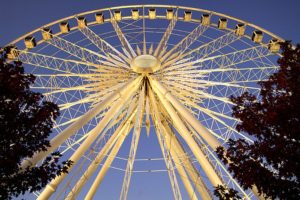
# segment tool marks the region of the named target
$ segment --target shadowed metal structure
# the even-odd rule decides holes
[[[222,146],[229,139],[245,138],[251,144],[252,139],[234,129],[239,121],[231,116],[231,108],[233,104],[228,98],[232,95],[239,95],[247,91],[258,95],[260,90],[256,82],[265,80],[271,74],[277,70],[276,60],[280,57],[279,51],[281,38],[257,26],[223,14],[195,8],[166,5],[134,5],[95,10],[68,17],[46,25],[27,34],[11,43],[10,59],[23,61],[27,72],[32,73],[37,77],[33,89],[43,93],[45,98],[58,104],[62,114],[56,122],[50,148],[44,152],[37,152],[34,156],[23,161],[22,167],[37,165],[49,154],[57,149],[62,152],[64,157],[74,162],[69,173],[56,177],[40,192],[36,194],[39,199],[74,199],[81,194],[87,199],[93,199],[110,168],[124,172],[120,193],[120,199],[126,199],[130,188],[131,177],[135,173],[145,173],[166,172],[168,176],[174,199],[213,199],[212,192],[215,186],[225,184],[239,191],[245,199],[253,199],[257,193],[255,187],[250,191],[244,191],[216,156],[215,151],[218,146]],[[161,158],[137,158],[138,145],[142,134],[156,134],[161,154]],[[151,169],[151,163],[147,169],[135,170],[135,161],[148,162],[155,159],[160,160],[165,164],[165,169]],[[131,136],[130,146],[126,156],[119,156],[124,143]],[[114,164],[118,160],[125,160],[126,164],[122,168]]]

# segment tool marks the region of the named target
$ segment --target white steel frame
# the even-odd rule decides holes
[[[45,98],[59,104],[62,115],[55,125],[56,136],[52,137],[48,151],[34,153],[33,157],[25,159],[22,163],[22,169],[38,164],[49,154],[57,149],[75,163],[69,168],[70,174],[62,174],[51,181],[41,193],[37,193],[38,199],[48,199],[56,195],[60,197],[65,192],[65,199],[76,199],[92,176],[96,177],[84,198],[93,199],[108,170],[113,167],[113,159],[122,159],[117,155],[127,136],[132,134],[132,139],[125,169],[118,169],[125,172],[120,196],[121,200],[127,199],[130,188],[131,176],[135,173],[134,162],[141,159],[136,157],[140,137],[144,126],[148,135],[154,130],[163,156],[161,160],[165,163],[174,199],[179,200],[184,199],[181,192],[180,183],[182,183],[190,199],[213,199],[212,188],[221,184],[225,184],[238,190],[245,199],[260,198],[255,187],[250,191],[244,191],[216,156],[215,151],[218,146],[222,146],[230,138],[244,138],[251,143],[252,139],[234,129],[239,121],[231,116],[231,108],[233,104],[229,99],[229,95],[238,95],[246,91],[258,94],[260,89],[255,82],[264,80],[278,68],[274,60],[281,54],[269,51],[266,40],[259,43],[252,42],[248,31],[243,35],[236,34],[234,28],[229,26],[223,30],[218,30],[217,18],[226,18],[236,24],[243,23],[247,29],[262,31],[265,37],[283,41],[281,38],[262,28],[227,15],[201,9],[167,5],[132,5],[96,10],[78,14],[48,24],[17,39],[10,44],[15,46],[12,51],[13,59],[22,61],[37,76],[33,89],[43,92]],[[69,33],[64,36],[61,32],[53,33],[49,39],[36,41],[37,47],[32,50],[21,46],[21,42],[25,37],[39,35],[44,27],[53,27],[64,21],[79,20],[78,16],[90,16],[100,12],[105,14],[103,25],[96,21],[89,22],[83,27],[72,26]],[[154,56],[161,64],[160,69],[152,73],[136,73],[130,68],[133,58],[144,54]],[[201,23],[200,17],[187,20],[183,17],[183,11],[191,11],[196,14],[210,14],[211,25]],[[155,28],[147,27],[151,20],[167,20],[167,26]],[[132,9],[131,13],[138,11],[138,18],[127,15],[116,18],[115,11],[125,12]],[[82,45],[81,40],[71,41],[74,33],[81,33],[82,40],[90,43]],[[178,23],[195,26],[191,31],[180,30]],[[95,28],[110,24],[110,31],[98,33]],[[173,9],[173,17],[169,20],[161,10]],[[47,55],[43,49],[56,48],[56,53]],[[218,36],[212,37],[208,31],[215,31]],[[81,175],[76,181],[74,177],[81,170]],[[154,37],[159,38],[158,42],[151,41]],[[89,162],[88,167],[83,168],[85,162]],[[63,52],[64,57],[56,56]],[[155,9],[154,13],[148,9]],[[234,46],[238,42],[241,46]],[[209,179],[204,180],[203,175]],[[95,48],[90,48],[92,44]],[[100,168],[99,173],[95,173]]]

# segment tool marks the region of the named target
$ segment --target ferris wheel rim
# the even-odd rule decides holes
[[[10,42],[6,45],[4,46],[9,46],[14,45],[27,37],[37,33],[46,27],[52,27],[50,26],[56,25],[60,23],[77,17],[104,11],[117,10],[115,9],[140,8],[156,8],[154,7],[163,8],[175,8],[185,10],[198,11],[196,12],[206,13],[233,20],[239,23],[242,23],[255,29],[261,31],[266,34],[271,36],[273,38],[283,42],[285,40],[277,35],[261,27],[249,22],[240,19],[232,16],[221,13],[203,9],[199,8],[182,6],[174,5],[154,4],[150,4],[140,5],[137,4],[135,5],[116,6],[112,7],[104,8],[88,11],[83,12],[73,15],[66,17],[60,19],[41,26],[25,34]],[[95,22],[88,22],[87,25],[88,26],[96,24]],[[78,29],[78,26],[74,26],[69,30],[73,30]],[[54,34],[55,35],[60,35],[63,33],[59,32]],[[144,18],[146,16],[144,15],[140,17]],[[249,39],[252,36],[248,36]],[[233,28],[230,30],[234,30]],[[243,36],[247,37],[246,35]],[[165,19],[167,18],[162,18]]]

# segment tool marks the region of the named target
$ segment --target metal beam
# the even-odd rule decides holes
[[[165,136],[165,134],[162,128],[161,119],[160,113],[157,107],[157,102],[150,87],[148,87],[149,94],[149,98],[151,102],[152,114],[152,119],[156,129],[156,133],[161,149],[168,172],[169,177],[173,193],[174,199],[177,200],[181,200],[182,198],[179,186],[177,180],[174,167],[173,166],[172,159],[169,146],[171,143],[166,140],[164,134]],[[183,180],[184,184],[186,187],[189,192],[190,190],[189,183],[185,182],[185,180]],[[182,171],[180,176],[185,174],[184,173],[186,172]],[[177,165],[179,164],[175,162],[176,168],[178,169]]]
[[[126,61],[128,58],[124,56],[124,55],[111,45],[103,39],[93,31],[87,26],[79,30],[93,43],[93,44],[99,48],[102,52],[108,56],[110,56],[110,54],[115,54],[113,55],[119,56]]]
[[[207,30],[209,26],[204,26],[201,24],[200,24],[191,32],[185,37],[162,57],[161,60],[161,61],[165,63],[171,60],[176,57],[174,56],[169,56],[172,55],[176,55],[179,57],[175,59],[174,59],[173,63],[174,63],[181,58],[183,57],[178,55],[180,55],[184,53],[202,34]]]
[[[234,42],[240,38],[241,37],[237,35],[233,32],[235,31],[229,31],[229,32],[217,38],[194,49],[188,52],[183,54],[183,58],[184,57],[188,55],[194,54],[196,58],[205,58],[209,56],[211,54],[217,51]]]
[[[186,152],[180,143],[178,139],[174,133],[171,130],[166,121],[162,122],[165,132],[165,136],[167,139],[167,141],[171,141],[168,143],[172,144],[172,148],[171,151],[175,151],[172,154],[172,158],[177,157],[179,158],[179,161],[189,175],[194,186],[197,190],[203,199],[212,199],[212,197],[209,192],[208,189],[205,184],[200,175],[193,164],[190,159],[186,154]]]
[[[178,14],[178,10],[176,9],[174,17],[171,19],[169,24],[167,28],[156,49],[155,50],[153,55],[156,57],[161,58],[164,49],[168,47],[166,46],[168,41],[175,26],[178,19],[177,14]]]
[[[200,134],[202,138],[204,138],[207,143],[208,143],[215,151],[218,146],[221,146],[221,143],[216,139],[214,135],[213,135],[202,125],[200,123],[180,102],[161,84],[156,80],[152,78],[148,80],[150,80],[152,86],[163,95],[163,97],[167,99],[174,107],[181,116],[188,121],[195,130]]]
[[[122,145],[128,132],[130,131],[130,128],[128,127],[127,133],[121,134],[119,138],[117,140],[114,146],[111,151],[102,167],[95,180],[93,183],[84,199],[87,200],[92,200],[98,188],[106,174],[111,164],[116,156]]]
[[[87,70],[92,69],[96,69],[100,66],[95,64],[79,61],[67,59],[64,59],[56,57],[35,53],[27,51],[19,51],[18,49],[18,55],[17,60],[21,61],[23,63],[43,68],[49,69],[54,71],[61,72],[68,74],[75,74],[79,75],[84,73],[82,73],[83,68],[86,68]],[[105,68],[104,65],[103,68]]]
[[[98,123],[96,127],[92,130],[84,141],[80,146],[73,154],[70,158],[70,160],[74,162],[72,166],[71,166],[69,170],[71,170],[73,167],[94,141],[95,139],[102,131],[114,116],[121,110],[124,105],[131,97],[140,85],[140,77],[135,80],[135,81],[131,82],[130,87],[128,87],[118,93],[120,96],[119,100],[116,101],[106,113],[102,120]],[[65,177],[68,174],[64,173],[62,175],[57,177],[51,181],[51,183],[47,185],[45,189],[41,194],[38,199],[42,200],[47,199],[55,192],[57,187]],[[133,86],[132,83],[136,83]],[[59,142],[63,142],[65,140],[63,140]]]
[[[101,54],[95,52],[77,45],[58,36],[53,35],[53,38],[49,40],[47,40],[48,43],[63,51],[64,51],[78,58],[82,61],[83,61],[95,64],[101,64],[101,62],[99,59]]]
[[[132,124],[133,121],[132,121],[136,113],[136,110],[116,129],[114,133],[109,139],[98,154],[78,181],[69,193],[65,200],[68,200],[75,199],[82,189],[83,187],[96,170],[104,158],[112,148],[113,146],[120,137],[125,136],[124,139],[128,134],[130,129],[132,129],[128,127]]]
[[[97,104],[94,108],[90,110],[76,121],[64,130],[50,141],[50,146],[47,150],[47,151],[36,152],[31,158],[25,158],[21,164],[21,169],[23,170],[27,168],[36,164],[57,148],[68,138],[72,135],[76,133],[79,129],[87,123],[94,117],[104,108],[110,103],[115,100],[115,99],[120,98],[120,94],[124,93],[129,88],[135,87],[134,86],[134,85],[139,83],[140,79],[141,78],[136,78],[135,80],[131,80],[126,84],[122,84],[123,86],[118,90],[114,92],[105,99]]]
[[[195,156],[197,160],[208,177],[213,186],[222,185],[223,185],[223,182],[215,172],[213,168],[206,158],[205,156],[193,138],[185,125],[181,119],[178,115],[174,108],[170,103],[171,102],[168,98],[169,93],[167,91],[163,91],[162,93],[161,88],[157,89],[157,82],[152,79],[152,78],[148,80],[150,80],[150,84],[153,88],[153,90],[157,95],[158,96],[160,101],[163,105],[172,120],[174,125],[178,132],[182,137],[188,145]]]
[[[110,10],[111,22],[111,23],[121,43],[122,44],[124,53],[129,56],[130,59],[137,56],[137,55],[131,45],[126,38],[118,24],[113,15],[111,11]]]
[[[132,172],[136,153],[140,136],[142,125],[144,115],[145,99],[146,94],[145,93],[145,86],[146,88],[145,81],[140,92],[138,103],[136,119],[135,120],[134,129],[132,138],[130,151],[129,154],[124,178],[121,192],[120,196],[120,200],[126,200],[129,188]]]

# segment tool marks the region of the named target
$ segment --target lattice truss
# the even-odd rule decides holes
[[[226,28],[222,29],[213,21],[216,16],[210,15],[210,23],[205,23],[204,19],[200,20],[201,12],[193,13],[194,18],[188,18],[190,12],[184,13],[185,9],[178,7],[170,7],[166,16],[159,14],[160,9],[165,11],[165,8],[156,8],[154,18],[151,14],[154,9],[140,6],[138,17],[134,16],[134,10],[129,14],[130,8],[122,8],[123,19],[118,9],[109,9],[102,12],[105,20],[100,24],[93,22],[81,25],[78,16],[71,17],[68,21],[73,28],[65,34],[48,32],[49,37],[38,42],[34,49],[23,48],[21,43],[15,51],[16,58],[25,64],[27,72],[35,74],[36,80],[33,89],[43,93],[45,99],[59,104],[61,114],[54,127],[54,135],[51,141],[52,146],[47,152],[37,153],[34,157],[23,162],[23,167],[33,164],[37,164],[49,153],[56,149],[62,152],[65,158],[75,161],[69,173],[56,178],[42,191],[36,194],[40,200],[50,198],[56,199],[93,198],[108,171],[121,171],[124,176],[120,188],[120,199],[127,199],[132,174],[165,173],[169,178],[173,199],[212,199],[213,186],[225,184],[238,190],[245,199],[254,198],[253,191],[244,191],[220,161],[214,152],[217,146],[222,145],[230,138],[244,138],[250,142],[254,142],[248,136],[235,130],[235,125],[240,122],[230,115],[233,104],[228,97],[240,95],[247,91],[259,95],[259,87],[257,82],[267,79],[269,75],[277,70],[276,60],[278,55],[269,50],[263,42],[253,43],[246,33],[239,36],[234,29]],[[161,67],[153,73],[136,73],[131,69],[132,60],[141,55],[152,55],[160,61]],[[137,156],[139,139],[146,133],[149,138],[157,140],[160,153],[151,157]],[[146,163],[144,168],[135,169],[137,163]],[[153,162],[165,163],[157,168],[151,166]],[[237,22],[233,20],[227,26],[232,24]],[[168,16],[172,9],[172,15]]]

